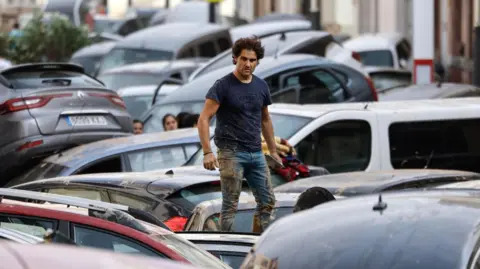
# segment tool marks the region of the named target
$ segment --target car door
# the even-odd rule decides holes
[[[126,158],[129,166],[128,170],[134,172],[141,172],[181,166],[185,164],[200,147],[200,143],[190,143],[192,144],[175,145],[144,149],[125,153]]]
[[[275,102],[282,102],[293,103],[293,98],[297,98],[295,103],[304,104],[335,103],[349,101],[353,99],[347,88],[341,80],[332,72],[328,69],[323,67],[309,67],[302,69],[296,70],[289,73],[282,74],[279,78],[278,82],[280,90],[277,92],[272,94],[272,100]]]
[[[102,229],[98,228],[75,223],[71,223],[72,239],[78,245],[85,247],[89,247],[113,251],[118,253],[137,254],[163,258],[167,258],[167,257],[148,246],[134,239]]]

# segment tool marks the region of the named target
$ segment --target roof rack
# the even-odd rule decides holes
[[[149,233],[149,231],[137,220],[129,213],[129,207],[122,205],[114,204],[98,201],[75,197],[31,191],[14,189],[0,188],[0,204],[4,197],[47,202],[72,206],[88,209],[89,216],[109,221],[132,228],[143,233]]]

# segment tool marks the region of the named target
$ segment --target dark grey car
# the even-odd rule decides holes
[[[289,54],[276,57],[267,57],[263,59],[256,69],[254,74],[268,82],[272,97],[273,103],[298,103],[302,104],[313,103],[326,103],[372,101],[376,100],[375,90],[363,74],[350,67],[317,56],[305,54]],[[162,117],[168,113],[177,114],[181,112],[200,113],[203,107],[206,94],[215,81],[233,71],[232,65],[211,72],[194,80],[171,93],[145,113],[143,117],[146,132],[163,132]]]
[[[265,57],[277,55],[300,53],[310,53],[315,55],[324,57],[326,54],[327,48],[329,44],[336,41],[334,39],[330,34],[326,32],[307,30],[300,31],[296,31],[276,34],[266,37],[260,39],[265,49]],[[203,66],[194,71],[189,78],[189,82],[212,71],[232,64],[232,50],[226,50],[210,60]]]
[[[85,74],[83,68],[76,65],[62,63],[34,64],[20,65],[0,71],[0,125],[1,135],[0,146],[1,178],[0,185],[4,184],[11,177],[21,172],[36,162],[33,158],[41,157],[66,148],[112,137],[129,135],[132,131],[132,120],[125,107],[123,100],[113,91],[108,89],[99,81]]]
[[[97,78],[105,84],[109,88],[117,90],[124,87],[160,84],[165,78],[171,78],[183,81],[187,81],[188,77],[192,72],[203,64],[206,60],[198,59],[181,59],[183,60],[169,61],[165,61],[147,62],[128,65],[111,69],[102,73]]]
[[[151,61],[159,61],[190,58],[203,57],[210,58],[231,47],[232,44],[230,34],[227,27],[211,24],[185,23],[169,23],[156,26],[149,27],[133,33],[127,36],[122,40],[116,43],[115,47],[104,57],[98,74],[100,74],[110,69],[130,64]]]

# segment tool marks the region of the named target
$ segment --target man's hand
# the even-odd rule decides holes
[[[214,170],[217,168],[219,168],[219,164],[214,154],[210,152],[204,156],[204,168],[208,170]]]
[[[272,152],[274,153],[270,153],[271,156],[279,162],[283,164],[282,158],[281,158],[277,152]]]

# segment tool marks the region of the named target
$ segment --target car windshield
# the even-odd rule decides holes
[[[88,57],[79,57],[73,58],[69,61],[72,63],[77,64],[83,67],[85,71],[85,73],[89,74],[91,76],[95,76],[97,70],[100,65],[102,58],[102,56],[92,56]]]
[[[137,96],[122,96],[123,99],[126,105],[128,111],[132,117],[137,119],[141,117],[151,106],[153,98],[153,95],[139,95]],[[160,98],[164,96],[160,95],[156,98]]]
[[[48,88],[56,86],[83,87],[105,87],[101,83],[90,77],[84,74],[76,72],[59,70],[53,70],[51,71],[35,71],[29,72],[23,71],[4,74],[4,76],[12,85],[15,90],[26,90],[42,88]]]
[[[199,247],[175,234],[168,234],[166,235],[153,235],[152,238],[162,243],[184,258],[190,262],[194,265],[204,268],[209,268],[214,269],[218,268],[225,269],[229,268],[227,265],[211,254],[206,251],[199,248]]]
[[[269,56],[273,56],[277,50],[282,50],[288,46],[289,46],[300,41],[296,38],[287,38],[284,40],[280,40],[280,35],[274,35],[261,39],[263,45],[265,49],[265,57]],[[232,57],[231,50],[221,53],[222,57],[220,57],[214,62],[204,67],[201,71],[196,74],[194,78],[196,78],[212,71],[232,64]]]
[[[272,113],[270,114],[273,124],[275,135],[288,140],[297,132],[306,125],[313,119],[304,117],[287,115],[276,113]],[[204,151],[200,150],[196,152],[184,166],[203,165],[203,152]],[[212,139],[210,140],[212,152],[216,153],[217,149],[216,146]]]
[[[186,112],[194,114],[199,114],[203,108],[205,102],[201,101],[202,102],[181,102],[166,104],[162,104],[154,107],[151,112],[150,116],[145,122],[144,131],[147,133],[158,132],[162,132],[164,131],[162,119],[163,119],[164,115],[169,114],[177,115],[181,112]]]
[[[246,210],[238,210],[235,215],[234,225],[234,233],[251,233],[253,228],[252,225],[253,216],[255,212],[255,209],[248,209]],[[220,218],[219,213],[216,213],[207,218],[204,224],[203,231],[220,231],[220,224],[219,220]],[[293,207],[282,207],[278,208],[275,208],[274,214],[275,218],[274,219],[275,221],[285,216],[289,215],[293,213]]]
[[[401,86],[406,86],[412,83],[412,75],[409,73],[386,72],[373,72],[369,74],[375,86],[375,89],[379,90],[391,88]]]
[[[100,69],[102,73],[112,68],[124,66],[129,64],[140,63],[150,61],[158,61],[171,60],[175,54],[171,51],[153,50],[141,49],[115,48],[108,53],[104,58]]]
[[[123,22],[122,20],[99,19],[96,19],[94,25],[94,31],[98,33],[105,33],[103,32],[110,33],[115,33],[119,27],[120,27]]]
[[[98,76],[97,79],[103,82],[107,88],[115,90],[126,87],[136,86],[151,85],[156,85],[161,83],[162,78],[157,75],[148,73],[145,74],[141,73],[133,73],[129,74],[123,73],[113,73],[109,74],[103,74]]]
[[[51,178],[60,176],[61,172],[66,169],[68,169],[68,167],[59,164],[47,162],[41,162],[36,166],[23,175],[13,179],[6,186],[13,186],[37,180]]]
[[[207,201],[222,198],[220,182],[213,181],[209,183],[194,185],[184,188],[168,197],[167,199],[174,203],[179,205],[188,210],[191,211],[199,204],[205,201]],[[242,195],[249,195],[250,191],[246,183],[243,186]]]
[[[358,52],[359,55],[362,63],[366,66],[379,66],[392,67],[394,66],[393,57],[391,51],[387,50],[374,50],[370,51],[366,51]]]

